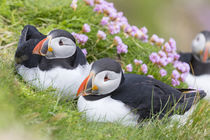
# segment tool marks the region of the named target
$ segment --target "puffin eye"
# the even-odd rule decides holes
[[[63,41],[61,40],[60,39],[59,44],[60,46],[64,45]]]
[[[104,77],[104,82],[108,81],[109,80],[110,80],[107,75]]]
[[[195,40],[199,41],[200,39],[200,37],[196,37],[198,38]]]

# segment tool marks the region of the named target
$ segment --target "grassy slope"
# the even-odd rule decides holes
[[[19,76],[14,74],[13,59],[16,44],[8,48],[0,50],[0,103],[1,109],[0,126],[0,130],[18,124],[23,127],[23,130],[27,129],[26,133],[39,136],[41,134],[42,136],[54,139],[128,139],[169,139],[184,139],[188,138],[195,139],[203,139],[208,137],[209,119],[209,103],[204,101],[192,117],[193,121],[191,125],[188,122],[185,126],[178,128],[176,123],[170,128],[166,128],[168,122],[164,123],[161,121],[156,120],[141,128],[125,127],[117,124],[101,123],[87,123],[76,110],[76,101],[72,101],[60,100],[53,96],[54,89],[49,89],[46,91],[39,91],[23,82]],[[59,2],[55,0],[34,0],[23,1],[19,0],[14,2],[11,0],[1,0],[0,5],[0,45],[3,46],[14,41],[18,41],[18,37],[24,25],[31,24],[39,28],[41,32],[46,33],[55,28],[65,29],[71,32],[80,32],[81,26],[85,23],[91,24],[92,32],[88,33],[89,38],[90,38],[86,46],[89,53],[88,60],[91,61],[103,57],[108,57],[116,58],[115,49],[102,51],[112,44],[112,36],[108,35],[108,41],[99,41],[96,45],[96,33],[98,29],[105,30],[97,23],[101,19],[101,15],[97,15],[93,13],[91,8],[86,6],[82,3],[79,4],[79,9],[74,13],[69,6],[71,1],[63,0]],[[125,39],[124,34],[119,34],[123,39],[124,43],[129,46],[129,53],[122,57],[123,65],[130,63],[136,58],[142,59],[149,67],[149,74],[153,75],[158,79],[170,84],[170,75],[162,79],[158,74],[158,68],[150,63],[148,60],[148,54],[159,49],[148,44],[144,44],[131,38]],[[172,66],[167,67],[168,72],[172,71]]]

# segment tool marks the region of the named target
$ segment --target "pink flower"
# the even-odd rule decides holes
[[[102,26],[103,24],[103,26],[108,24],[109,22],[109,17],[103,17],[100,23]]]
[[[88,24],[84,24],[82,30],[83,32],[87,32],[87,33],[91,31],[90,26]]]
[[[148,72],[148,68],[146,64],[143,64],[141,67],[142,72],[145,74]]]
[[[176,51],[176,41],[172,38],[169,39],[169,43],[170,45],[172,50],[175,51]]]
[[[180,85],[180,82],[176,79],[172,79],[172,82],[171,82],[174,87]]]
[[[120,37],[119,36],[115,36],[114,39],[114,44],[117,45],[122,44],[122,41]]]
[[[86,56],[87,54],[87,50],[86,49],[82,49],[83,54]]]
[[[74,12],[76,10],[77,6],[77,0],[73,0],[70,6],[70,7],[74,9]]]
[[[162,38],[158,38],[156,42],[156,45],[160,46],[164,43],[164,39]]]
[[[119,44],[117,46],[117,53],[119,54],[123,53],[127,53],[128,52],[127,48],[129,47],[123,43]]]
[[[99,30],[97,34],[97,37],[101,40],[105,40],[106,39],[106,35],[103,31]]]
[[[161,69],[159,72],[162,78],[163,77],[167,75],[167,71],[165,69]]]
[[[158,41],[159,37],[155,34],[154,33],[150,39],[150,41],[154,43]]]
[[[180,56],[178,53],[174,53],[174,59],[177,60],[181,57]]]
[[[166,53],[164,51],[160,50],[158,53],[160,57],[166,57]]]
[[[129,72],[132,72],[133,68],[131,64],[129,64],[126,66],[126,70]]]
[[[134,59],[134,61],[135,65],[139,65],[143,63],[142,60],[140,60]]]
[[[140,29],[144,34],[147,34],[148,30],[145,26]]]
[[[180,77],[181,81],[184,82],[188,74],[189,73],[182,73]]]
[[[87,5],[94,6],[94,0],[84,0]]]
[[[167,58],[166,57],[162,57],[162,59],[161,57],[159,61],[160,65],[165,66],[168,64]]]
[[[166,42],[162,48],[164,51],[168,53],[172,52],[171,46],[170,46],[168,42]]]
[[[178,79],[180,78],[180,74],[177,70],[173,70],[172,73],[172,78],[177,80]]]
[[[84,45],[85,45],[85,44],[88,40],[88,36],[87,36],[83,34],[78,34],[73,32],[72,34],[75,38],[79,44]]]
[[[151,53],[149,57],[151,59],[149,60],[153,62],[151,63],[158,63],[160,59],[159,55],[155,52],[154,52],[152,53]]]
[[[115,22],[110,22],[112,23],[108,24],[108,29],[111,35],[112,33],[112,35],[115,34],[116,34],[120,32],[120,28],[119,24],[113,23]]]

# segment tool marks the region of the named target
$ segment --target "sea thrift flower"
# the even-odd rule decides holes
[[[103,17],[100,23],[102,26],[103,24],[103,26],[108,24],[109,22],[109,17]]]
[[[141,66],[141,70],[145,75],[148,71],[148,68],[146,64],[144,64]]]
[[[83,54],[86,56],[87,54],[87,50],[86,49],[82,49]]]
[[[162,57],[166,57],[166,53],[164,51],[160,50],[158,53],[159,56]]]
[[[175,51],[176,51],[176,41],[172,38],[169,39],[169,43],[170,45],[172,50]]]
[[[129,72],[132,72],[133,68],[131,64],[129,64],[126,66],[126,70]]]
[[[157,47],[158,46],[160,46],[164,43],[164,39],[163,38],[159,38],[156,42]]]
[[[94,0],[84,0],[87,5],[94,6]]]
[[[145,34],[147,34],[148,30],[146,27],[142,27],[140,30]]]
[[[165,52],[170,53],[172,51],[171,47],[167,41],[162,48]]]
[[[159,72],[162,78],[163,77],[167,75],[167,71],[165,69],[161,69]]]
[[[120,37],[119,36],[115,36],[114,39],[114,45],[117,45],[122,44],[122,41]]]
[[[154,43],[158,41],[159,37],[155,34],[154,33],[150,39],[151,42]]]
[[[117,53],[119,54],[123,53],[127,53],[128,52],[127,48],[129,47],[123,43],[119,44],[117,46]]]
[[[160,65],[165,66],[168,64],[167,58],[166,57],[162,57],[161,59],[160,57],[159,63]]]
[[[98,39],[103,40],[107,39],[106,38],[106,35],[103,31],[99,30],[97,34]]]
[[[171,82],[174,87],[180,85],[180,82],[176,79],[172,79],[172,82]]]
[[[154,53],[151,53],[149,57],[151,59],[149,60],[153,62],[151,63],[158,63],[160,59],[160,57],[157,53],[153,52]]]
[[[77,0],[73,0],[70,6],[70,7],[74,9],[74,11],[76,11],[77,5]]]
[[[183,83],[184,82],[188,74],[189,73],[182,73],[180,77],[180,79]]]
[[[112,23],[108,24],[108,29],[111,35],[112,33],[112,35],[115,34],[116,34],[120,32],[120,28],[119,24],[113,23],[115,22],[110,22]]]
[[[135,65],[139,65],[143,63],[142,60],[140,60],[134,59],[134,61]]]
[[[72,34],[75,38],[79,44],[84,45],[85,45],[85,44],[88,40],[88,36],[87,36],[83,34],[78,34],[73,32]]]
[[[82,30],[83,32],[87,32],[87,33],[91,31],[90,26],[88,24],[84,24]]]
[[[172,78],[177,80],[178,79],[180,78],[180,74],[177,70],[173,70],[172,73]]]

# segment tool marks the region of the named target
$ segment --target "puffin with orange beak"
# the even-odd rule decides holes
[[[186,63],[190,64],[191,67],[190,74],[188,74],[185,81],[189,86],[190,87],[194,88],[201,89],[205,90],[207,93],[207,98],[210,99],[210,31],[203,31],[198,34],[197,34],[195,38],[192,42],[192,53],[180,53],[180,61],[186,62]]]
[[[79,97],[77,106],[79,111],[83,112],[88,121],[109,122],[117,122],[121,123],[125,125],[135,125],[142,121],[142,120],[147,119],[154,117],[158,117],[160,119],[167,115],[169,117],[175,114],[182,115],[190,109],[196,101],[206,96],[206,93],[203,91],[198,91],[187,89],[176,89],[162,82],[155,79],[140,75],[132,74],[124,74],[119,63],[109,58],[104,58],[94,62],[87,78],[83,81],[78,90],[77,95]],[[196,98],[199,96],[201,98]]]
[[[59,95],[75,97],[79,86],[88,74],[89,72],[89,65],[83,53],[80,48],[76,46],[76,41],[72,34],[64,30],[57,29],[52,31],[46,36],[43,35],[37,36],[38,40],[34,40],[33,35],[37,32],[31,32],[27,39],[21,37],[26,35],[21,35],[18,48],[15,55],[16,65],[17,72],[22,76],[24,80],[37,87],[41,89],[45,89],[51,86],[59,91]],[[27,61],[31,61],[32,59],[37,63],[34,63],[32,67],[25,65],[24,61],[17,61],[19,60],[17,56],[20,56],[20,52],[27,57]],[[33,28],[39,31],[35,27],[27,25],[23,30],[23,31],[27,29]],[[25,52],[23,48],[26,48],[30,51]],[[31,44],[27,43],[30,41],[34,43]],[[27,32],[21,32],[27,35]]]

